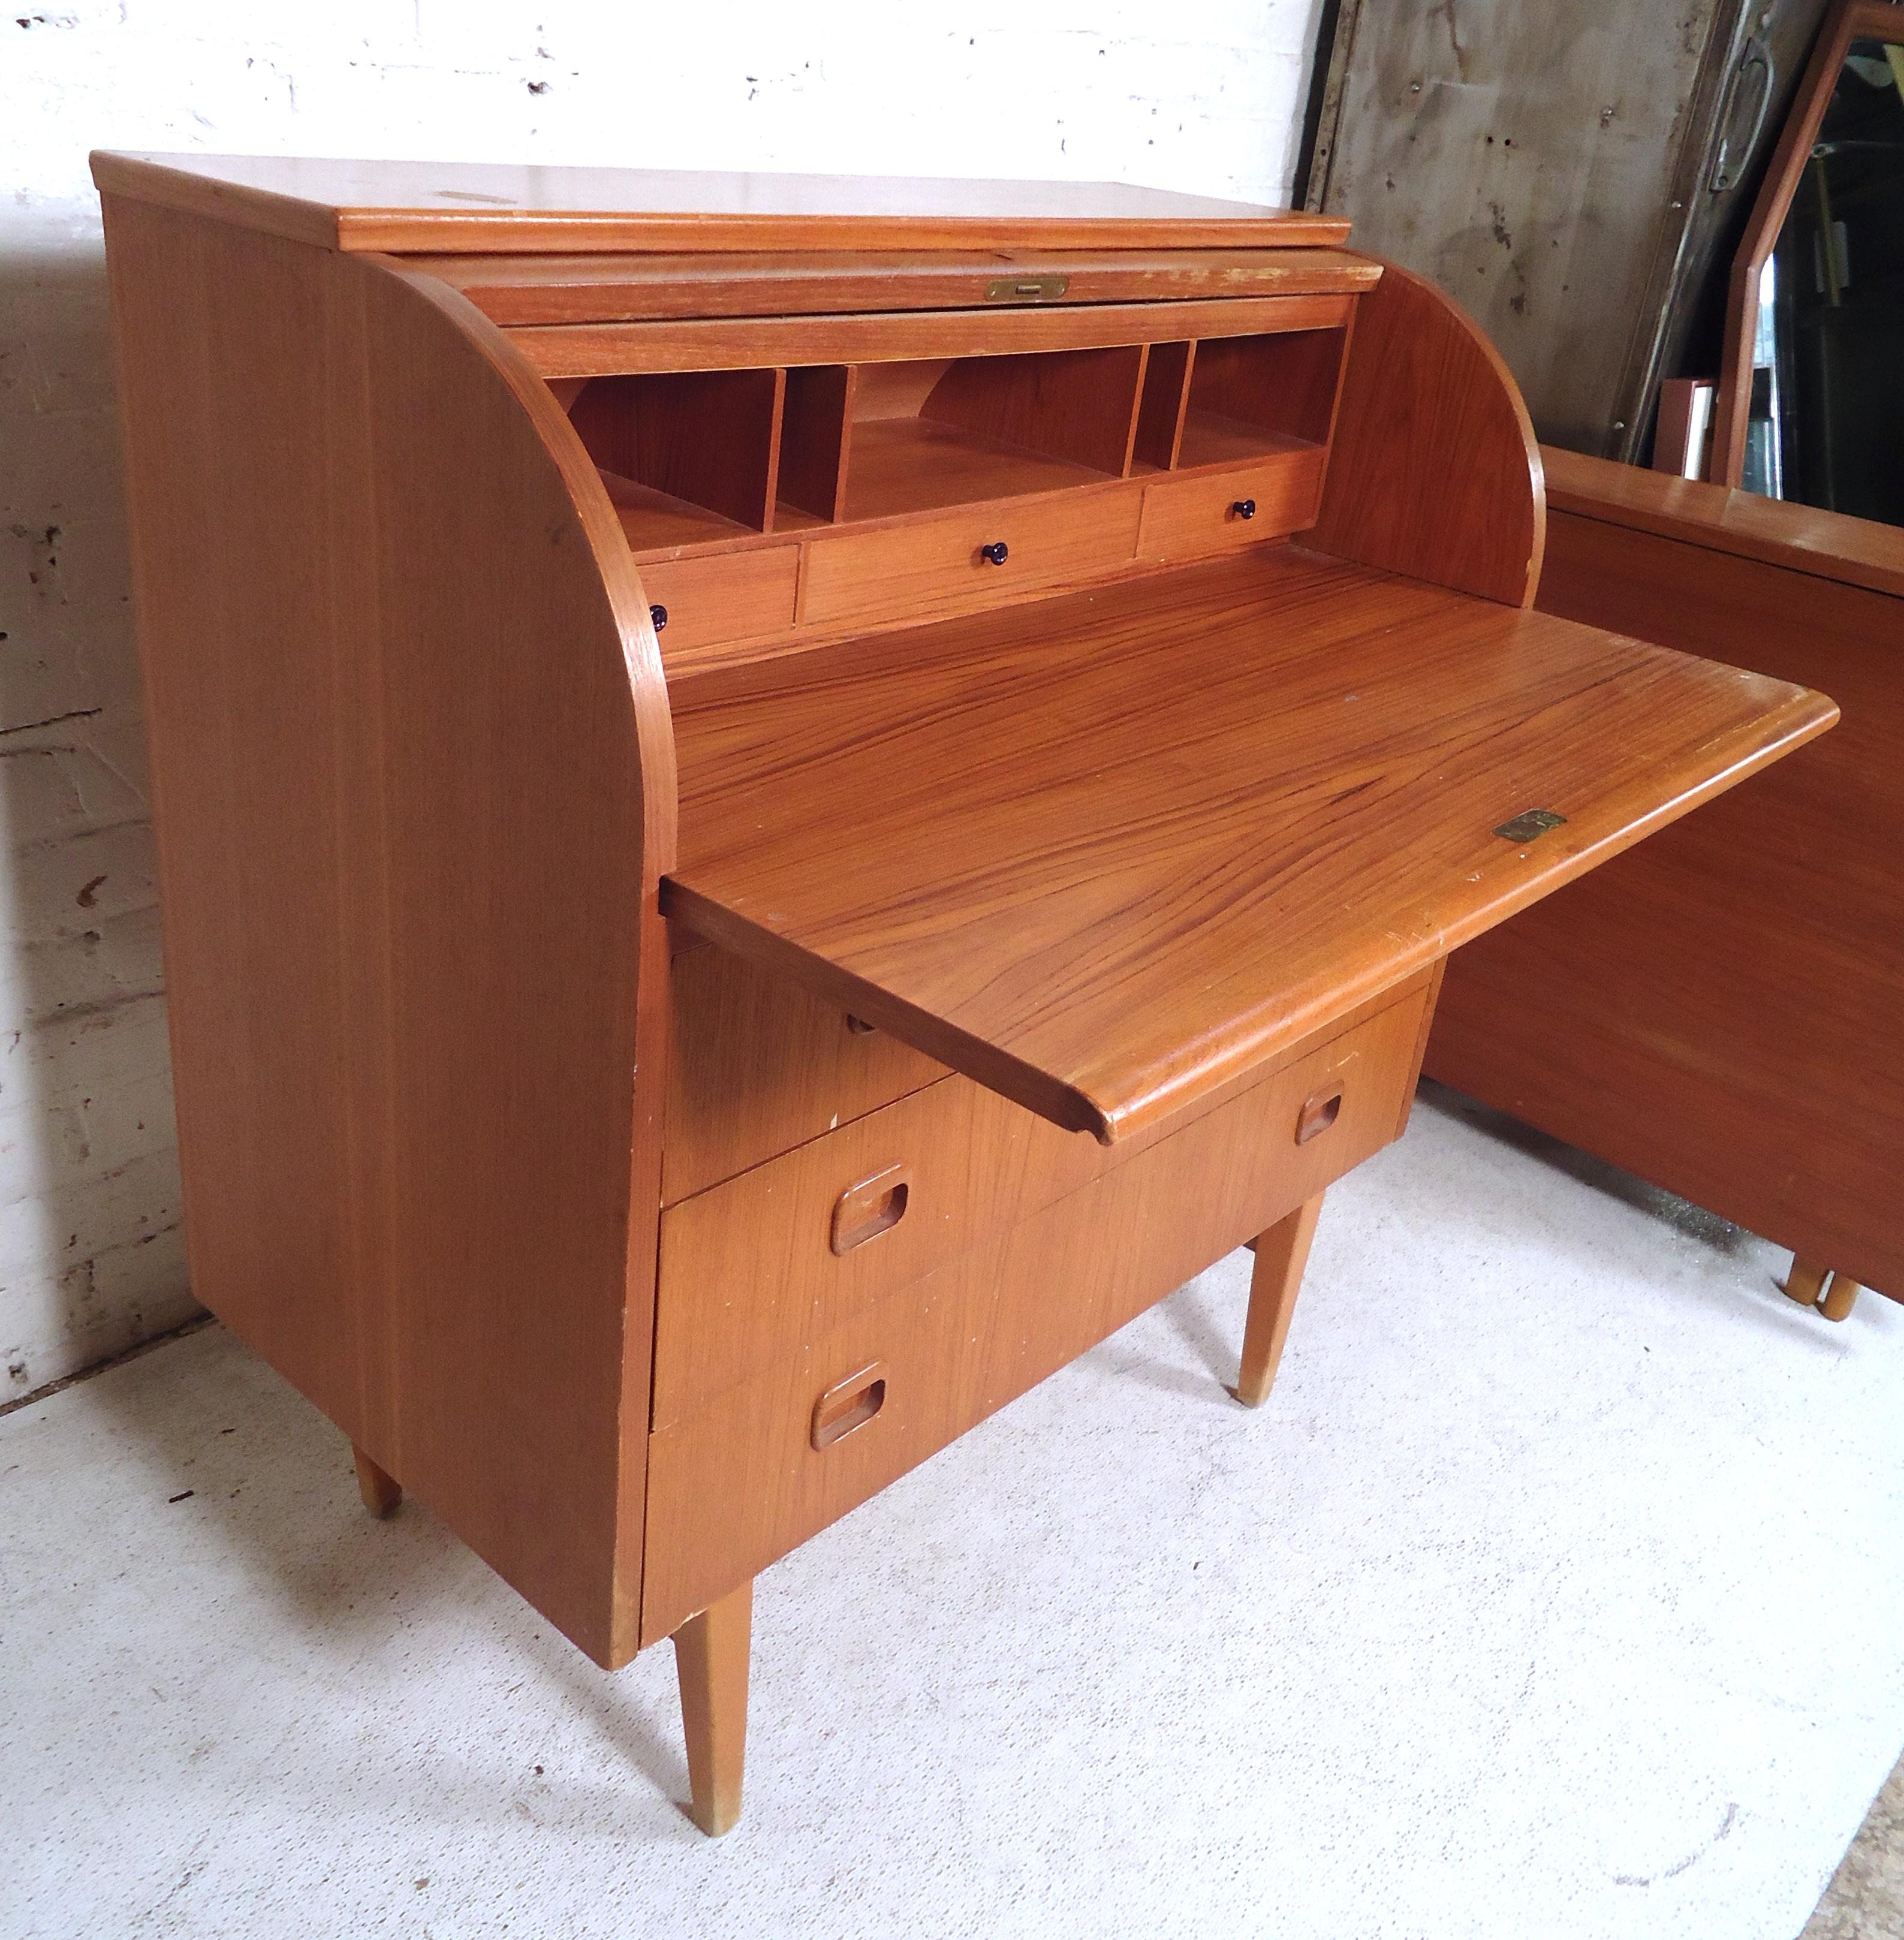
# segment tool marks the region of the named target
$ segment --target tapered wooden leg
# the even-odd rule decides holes
[[[1840,1271],[1833,1272],[1829,1287],[1817,1304],[1826,1319],[1840,1322],[1850,1316],[1862,1288],[1860,1284]]]
[[[1259,1406],[1268,1397],[1279,1363],[1323,1199],[1320,1193],[1277,1225],[1258,1237],[1240,1375],[1234,1392],[1237,1399],[1250,1407]]]
[[[1799,1304],[1809,1307],[1817,1306],[1829,1268],[1805,1260],[1795,1255],[1783,1289],[1787,1296]]]
[[[393,1514],[401,1502],[403,1493],[401,1484],[353,1444],[353,1453],[360,1495],[365,1506],[374,1517],[386,1518]]]
[[[709,1836],[720,1836],[736,1824],[741,1807],[748,1691],[752,1585],[751,1579],[685,1624],[673,1634],[694,1822]]]

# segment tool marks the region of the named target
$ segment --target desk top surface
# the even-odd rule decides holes
[[[1210,1094],[1835,720],[1832,703],[1803,689],[1558,620],[1438,590],[1288,546],[1007,611],[925,626],[703,679],[677,694],[679,860],[663,886],[664,909],[689,928],[764,963],[1059,1123],[1113,1141]],[[1567,819],[1530,841],[1496,831],[1533,809]]]
[[[91,163],[99,189],[349,252],[507,253],[600,250],[727,251],[1007,247],[1185,248],[1340,245],[1349,233],[1344,219],[1137,186],[1103,183],[703,172],[554,166],[96,151]]]

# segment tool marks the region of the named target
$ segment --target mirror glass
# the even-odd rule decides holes
[[[1762,274],[1744,483],[1745,490],[1893,523],[1904,523],[1904,45],[1857,39],[1851,46],[1774,251]]]

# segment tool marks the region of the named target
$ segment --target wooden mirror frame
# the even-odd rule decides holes
[[[1763,267],[1774,251],[1853,41],[1872,38],[1904,44],[1904,6],[1888,0],[1840,0],[1826,20],[1753,210],[1730,278],[1721,371],[1716,398],[1709,479],[1736,489],[1742,484],[1750,406],[1753,347],[1759,316],[1759,291]]]

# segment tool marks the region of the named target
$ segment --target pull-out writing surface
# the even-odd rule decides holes
[[[673,696],[681,789],[679,860],[663,883],[663,908],[685,926],[787,975],[1055,1121],[1111,1142],[1244,1079],[1263,1060],[1832,724],[1832,704],[1806,690],[1542,616],[1441,590],[1289,546],[1004,612],[911,629],[685,684]],[[1530,840],[1497,831],[1536,809],[1564,819]]]

